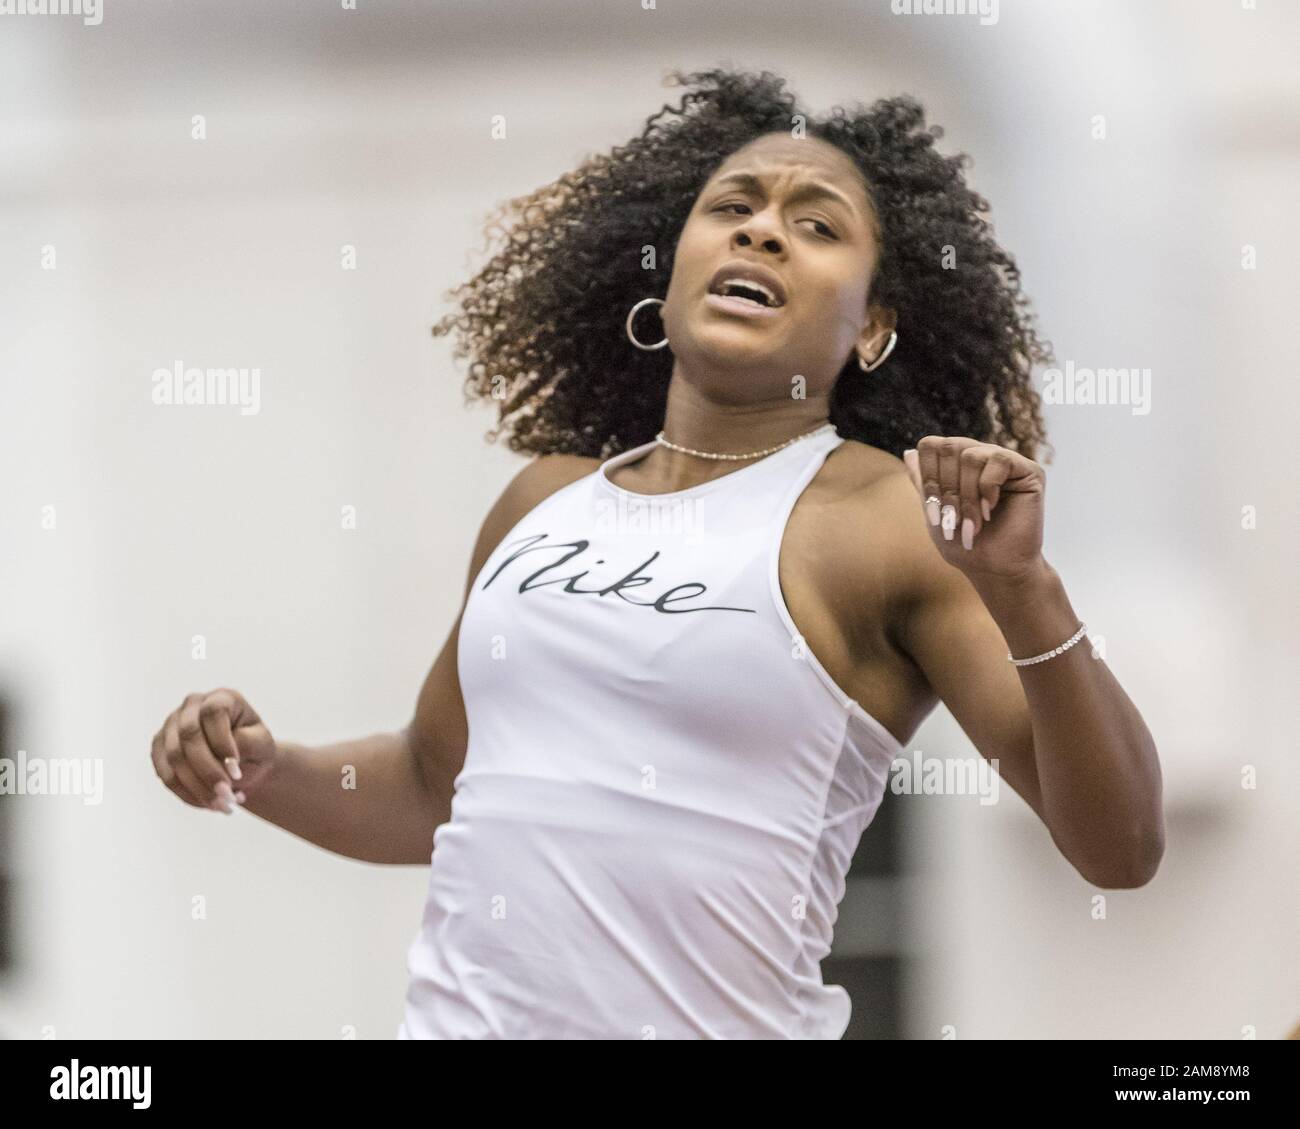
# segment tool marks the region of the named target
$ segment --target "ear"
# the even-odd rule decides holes
[[[867,318],[855,346],[856,352],[863,362],[869,364],[883,350],[891,332],[895,331],[897,318],[895,310],[877,305],[868,306]]]

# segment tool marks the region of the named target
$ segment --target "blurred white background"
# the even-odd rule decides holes
[[[1156,736],[1164,765],[1169,839],[1163,868],[1149,887],[1107,894],[1107,918],[1028,808],[1008,790],[994,808],[960,797],[927,799],[908,845],[906,1034],[969,1037],[1281,1037],[1300,1021],[1296,670],[1295,267],[1300,246],[1300,6],[1275,0],[1149,0],[1145,3],[1002,0],[998,17],[893,15],[887,2],[536,3],[254,2],[164,4],[108,0],[100,27],[69,17],[0,17],[0,688],[14,708],[3,756],[104,758],[104,797],[2,796],[16,961],[0,984],[0,1034],[12,1037],[394,1037],[402,1011],[406,948],[419,925],[427,868],[371,866],[327,853],[251,816],[203,813],[179,803],[153,776],[148,740],[187,691],[239,687],[281,738],[317,744],[402,727],[456,613],[477,525],[522,459],[483,442],[491,412],[464,406],[449,342],[429,336],[449,289],[481,263],[481,222],[492,207],[639,133],[646,117],[681,94],[660,84],[668,68],[776,69],[811,109],[913,92],[946,131],[944,151],[965,151],[1062,365],[1151,369],[1151,412],[1115,405],[1049,405],[1048,556]],[[261,412],[154,405],[151,373],[176,364],[261,368]],[[932,756],[973,751],[942,709],[908,746]],[[851,888],[835,951],[852,954],[872,904]],[[357,247],[357,270],[340,270],[340,245]],[[357,530],[340,530],[342,505],[357,507]],[[194,114],[206,116],[207,140],[190,139]],[[207,659],[191,659],[192,636],[207,638]]]

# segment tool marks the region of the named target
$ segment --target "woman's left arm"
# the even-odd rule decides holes
[[[968,585],[938,564],[908,623],[907,640],[914,660],[959,721],[988,755],[1029,743],[1015,738],[1026,702],[1033,754],[1013,766],[1020,787],[1045,823],[1058,847],[1086,879],[1101,887],[1132,888],[1153,878],[1164,851],[1161,772],[1154,741],[1136,707],[1085,637],[1052,658],[1028,666],[1012,666],[992,624],[1017,660],[1050,652],[1073,637],[1081,625],[1057,573],[1042,556],[1045,473],[1037,463],[1006,448],[962,437],[927,436],[903,456],[934,544],[943,560],[965,576]]]

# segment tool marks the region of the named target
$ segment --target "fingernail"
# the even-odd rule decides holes
[[[981,499],[981,506],[985,521],[987,522],[991,520],[991,508],[987,499]]]
[[[223,781],[216,785],[215,789],[218,800],[227,813],[233,812],[235,808],[235,803],[233,793],[229,784]]]
[[[961,531],[961,539],[964,550],[971,550],[973,546],[974,527],[973,520],[969,518],[965,518],[962,522]]]
[[[244,804],[246,800],[246,795],[244,791],[240,791],[235,793],[234,797],[237,803]]]
[[[915,453],[915,449],[906,449],[903,453],[904,460],[906,460],[907,456]]]
[[[242,773],[237,759],[233,757],[227,757],[224,762],[228,772],[232,779],[237,781],[242,778]]]
[[[952,541],[956,525],[956,508],[952,505],[945,505],[942,509],[942,529],[945,540]]]
[[[931,525],[936,526],[940,524],[940,507],[937,499],[932,498],[926,500],[925,505],[927,516]]]

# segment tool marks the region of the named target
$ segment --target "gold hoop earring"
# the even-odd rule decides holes
[[[879,355],[872,361],[870,365],[864,364],[860,353],[858,357],[858,363],[863,372],[872,372],[881,366],[893,350],[897,342],[898,336],[896,331],[891,331],[889,340]]]

